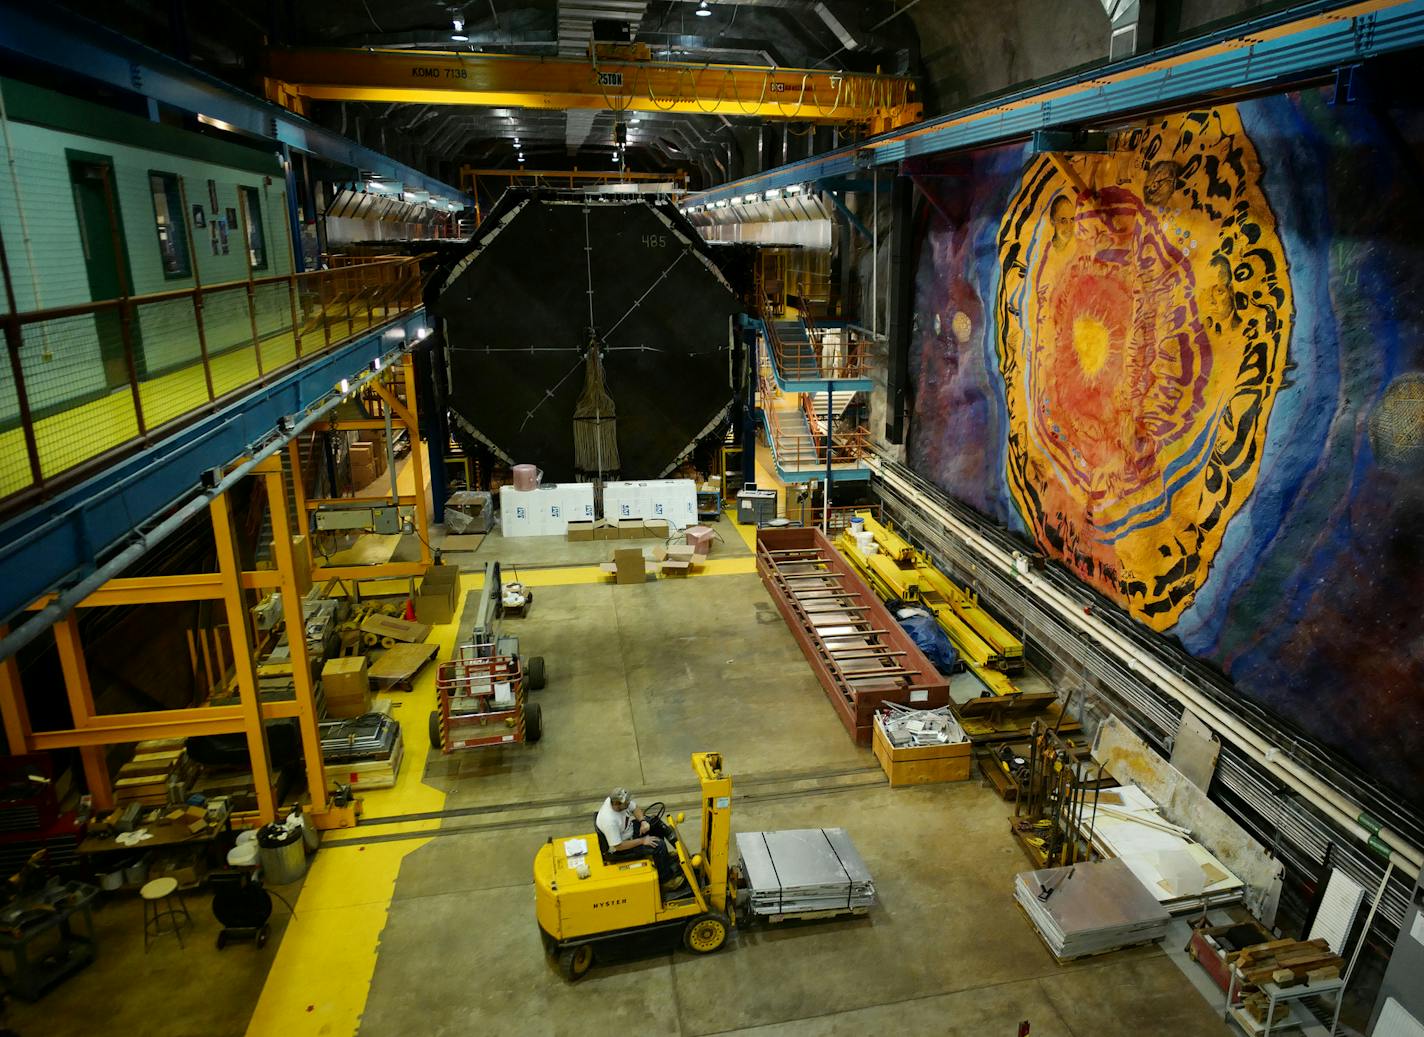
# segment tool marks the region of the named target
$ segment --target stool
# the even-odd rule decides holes
[[[181,930],[184,924],[191,925],[192,921],[185,903],[177,892],[178,884],[176,878],[169,876],[149,881],[141,888],[140,893],[144,907],[144,927],[145,953],[148,949],[150,942],[165,934],[171,933],[177,936],[180,946],[184,947]]]

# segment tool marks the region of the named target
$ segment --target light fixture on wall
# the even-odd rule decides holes
[[[469,38],[464,32],[464,20],[458,17],[453,19],[453,31],[450,37],[451,41],[462,42],[467,42]]]
[[[695,13],[698,17],[707,17],[711,15],[707,0],[701,0],[699,7]]]

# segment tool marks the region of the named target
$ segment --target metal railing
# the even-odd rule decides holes
[[[777,465],[783,472],[823,473],[827,464],[827,445],[824,433],[818,433],[807,423],[807,432],[784,425],[775,404],[781,397],[770,377],[768,367],[762,366],[760,384],[762,408]],[[861,427],[847,431],[834,431],[830,438],[830,462],[833,467],[859,466],[869,447],[869,431]],[[800,400],[791,404],[786,413],[804,414]]]
[[[33,496],[77,480],[133,450],[160,439],[227,398],[423,305],[419,260],[380,258],[316,272],[278,275],[29,311],[0,313],[9,369],[0,380],[0,513],[14,509]]]
[[[849,328],[816,328],[808,326],[808,342],[804,349],[795,349],[783,340],[777,330],[775,321],[769,319],[764,322],[769,354],[781,379],[789,381],[814,381],[836,379],[857,379],[865,377],[866,337]]]

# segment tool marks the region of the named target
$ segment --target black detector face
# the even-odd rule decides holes
[[[484,220],[463,257],[437,275],[433,314],[444,324],[448,400],[458,430],[482,440],[511,461],[536,463],[550,482],[575,478],[574,416],[588,373],[587,350],[600,349],[605,386],[616,407],[619,472],[606,475],[630,479],[659,477],[725,413],[731,401],[731,318],[741,307],[695,231],[670,204],[635,199],[510,190]]]

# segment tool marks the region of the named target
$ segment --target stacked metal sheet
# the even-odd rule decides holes
[[[400,737],[399,723],[386,714],[368,713],[358,717],[320,724],[321,751],[326,764],[352,761],[389,759]]]
[[[862,911],[875,904],[874,886],[869,871],[843,828],[738,833],[736,839],[742,872],[749,886],[751,911],[763,915],[780,915],[832,911]]]
[[[1020,873],[1016,876],[1015,897],[1052,953],[1060,959],[1069,959],[1162,939],[1172,918],[1122,861],[1113,859]]]

